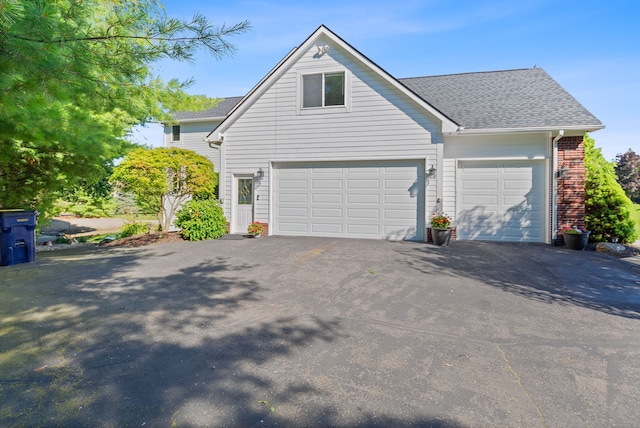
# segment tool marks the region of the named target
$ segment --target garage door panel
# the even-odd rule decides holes
[[[338,219],[342,217],[343,211],[341,208],[311,208],[311,214],[313,218],[317,218],[321,219],[325,218],[338,218]]]
[[[308,228],[306,223],[298,222],[291,222],[281,221],[278,226],[278,228],[281,233],[302,234],[308,233]]]
[[[380,226],[376,225],[356,224],[348,224],[346,227],[347,234],[356,237],[363,237],[378,236],[381,234],[381,230]]]
[[[307,190],[309,186],[307,180],[288,180],[283,178],[278,180],[278,185],[281,191],[294,190],[300,190],[302,189]]]
[[[379,205],[380,201],[380,195],[377,193],[373,194],[347,194],[347,202],[350,204],[358,204],[375,205]]]
[[[497,180],[474,179],[472,180],[464,180],[462,183],[462,189],[465,190],[484,191],[488,191],[495,192],[498,188],[498,184]]]
[[[385,219],[394,220],[406,220],[414,218],[408,210],[388,209],[384,209],[384,217]]]
[[[492,194],[487,195],[481,194],[473,194],[467,195],[465,194],[462,198],[462,203],[466,205],[481,206],[494,206],[498,204],[498,195]]]
[[[311,190],[342,190],[343,182],[339,179],[311,179]]]
[[[350,190],[378,190],[380,187],[380,183],[378,179],[347,179],[346,182],[347,183],[346,188]]]
[[[376,209],[347,209],[346,218],[351,220],[364,219],[374,219],[376,220],[380,219],[380,210]]]
[[[464,239],[544,242],[544,162],[540,161],[461,161],[458,166],[459,183],[458,210],[456,217],[457,229],[457,238]]]
[[[278,215],[283,218],[303,218],[308,216],[309,210],[305,207],[297,207],[292,206],[288,207],[282,207],[278,209]]]
[[[344,162],[329,162],[315,165],[297,164],[274,164],[275,215],[273,232],[277,234],[309,234],[319,236],[335,236],[386,239],[423,239],[423,234],[417,235],[418,203],[424,204],[424,189],[420,194],[416,184],[424,174],[424,168],[416,161]],[[295,226],[293,214],[300,214],[299,222],[309,226],[302,232],[302,226]],[[287,195],[296,192],[295,196],[280,197],[283,192]],[[308,209],[302,218],[302,207]],[[285,176],[280,175],[283,170],[287,172]],[[298,194],[306,194],[306,200]],[[294,185],[290,182],[307,183]]]
[[[333,236],[340,236],[343,232],[343,228],[341,224],[331,223],[313,222],[315,223],[311,223],[311,230],[310,228],[311,233],[318,234]]]
[[[343,194],[325,193],[312,193],[310,196],[312,204],[342,204],[343,198]]]
[[[308,200],[307,193],[280,193],[278,196],[278,202],[291,203],[297,203],[306,204]]]

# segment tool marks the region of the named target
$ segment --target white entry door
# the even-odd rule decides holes
[[[253,222],[253,201],[254,197],[253,176],[249,175],[235,176],[234,191],[235,191],[234,202],[234,207],[232,228],[233,227],[232,233],[247,233],[247,227]]]

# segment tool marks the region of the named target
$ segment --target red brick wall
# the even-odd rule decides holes
[[[582,136],[576,136],[574,137],[563,137],[558,142],[558,171],[564,166],[566,171],[565,177],[558,177],[557,184],[557,223],[556,228],[560,231],[564,227],[584,227],[585,211],[585,178],[584,155],[584,145]]]

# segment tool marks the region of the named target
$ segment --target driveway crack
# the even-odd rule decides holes
[[[507,369],[513,376],[525,395],[535,408],[539,418],[543,427],[548,428],[548,426],[542,413],[542,411],[526,388],[525,388],[519,375],[512,367],[508,359],[505,351],[498,344],[497,346],[498,350],[502,353],[504,362]]]

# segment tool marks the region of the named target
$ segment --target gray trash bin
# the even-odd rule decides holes
[[[35,261],[35,244],[36,246],[35,232],[37,221],[37,212],[33,211],[17,210],[0,210],[0,266],[10,266],[21,263],[31,262]]]

